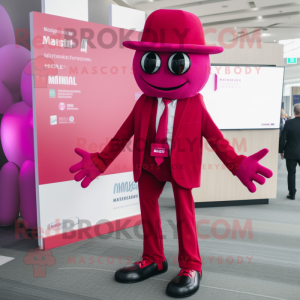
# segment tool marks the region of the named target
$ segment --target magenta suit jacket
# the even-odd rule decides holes
[[[215,124],[207,111],[201,93],[192,97],[178,100],[175,114],[171,154],[171,159],[172,175],[176,182],[181,186],[188,189],[200,187],[200,183],[202,162],[203,138],[204,136],[212,148],[227,168],[235,175],[236,171],[245,157],[242,155],[238,156]],[[123,149],[132,136],[134,135],[133,152],[133,170],[135,183],[139,180],[141,174],[144,152],[152,106],[156,98],[150,97],[143,94],[136,103],[132,111],[114,137],[104,149],[101,153],[92,153],[92,159],[95,164],[103,173]]]

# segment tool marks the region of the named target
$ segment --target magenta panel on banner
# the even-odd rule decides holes
[[[132,66],[134,51],[122,47],[122,37],[129,31],[122,29],[37,13],[33,13],[34,25],[34,50],[35,66],[41,68],[35,72],[35,80],[37,140],[39,172],[39,184],[46,184],[74,179],[67,169],[79,159],[74,152],[74,148],[79,147],[89,152],[99,152],[114,135],[131,111],[136,101],[136,96],[140,91],[133,77]],[[116,173],[132,171],[131,161],[132,157],[131,147],[127,146],[128,151],[124,151],[106,171],[106,175]],[[86,30],[85,36],[94,35],[89,44],[81,36],[83,28]],[[133,32],[129,37],[133,40],[137,39],[137,32]],[[65,31],[63,35],[60,31]]]

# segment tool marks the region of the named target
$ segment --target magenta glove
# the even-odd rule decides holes
[[[236,173],[236,175],[240,180],[248,189],[252,194],[256,191],[256,187],[254,183],[251,181],[255,181],[261,185],[265,184],[265,178],[263,177],[270,178],[274,175],[270,169],[264,167],[257,162],[262,159],[269,151],[268,149],[263,149],[258,152],[250,156],[245,158],[242,162],[239,168]]]
[[[79,148],[75,148],[75,152],[82,157],[82,161],[74,165],[69,169],[71,173],[75,173],[78,172],[74,177],[75,181],[80,181],[84,179],[81,183],[82,188],[87,188],[91,182],[101,174],[101,172],[94,164],[91,158],[91,154]]]

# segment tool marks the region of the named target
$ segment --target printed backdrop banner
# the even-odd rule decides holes
[[[132,165],[132,139],[118,157],[107,170],[86,189],[82,189],[79,183],[75,182],[69,171],[70,166],[80,161],[80,157],[73,150],[78,147],[90,152],[99,152],[106,146],[130,113],[141,93],[134,79],[132,65],[134,51],[124,48],[121,43],[127,39],[138,40],[138,32],[39,13],[33,12],[31,16],[32,67],[30,71],[33,77],[34,121],[38,224],[40,228],[39,247],[50,248],[55,245],[47,241],[53,241],[56,235],[63,239],[63,233],[67,231],[79,232],[82,227],[95,228],[95,225],[127,218],[137,220],[140,214],[137,184],[133,182]],[[124,222],[129,226],[136,225],[131,222]],[[71,242],[67,239],[59,245]],[[115,226],[110,231],[116,230]]]

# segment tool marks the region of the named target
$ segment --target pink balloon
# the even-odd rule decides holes
[[[37,216],[36,201],[35,178],[35,170],[34,161],[28,160],[23,163],[21,168],[19,177],[21,210],[24,223],[27,228],[32,229],[37,227]]]
[[[13,104],[6,112],[3,117],[1,125],[1,140],[4,153],[8,160],[8,161],[13,162],[20,167],[26,160],[30,160],[34,161],[34,145],[33,140],[32,117],[32,109],[27,106],[24,102],[18,102],[20,103]]]
[[[14,104],[14,100],[12,95],[3,83],[0,80],[0,114],[4,114],[10,106]]]
[[[18,218],[19,212],[20,203],[19,184],[19,171],[17,167],[14,163],[8,162],[2,168],[0,172],[0,226],[6,226],[14,224],[14,221]]]
[[[10,44],[14,44],[15,42],[15,35],[13,26],[9,16],[5,9],[4,9],[2,5],[0,5],[0,48],[5,45]]]
[[[0,80],[8,89],[12,93],[16,93],[20,91],[21,76],[24,68],[30,59],[31,55],[29,50],[21,46],[13,44],[3,46],[0,50],[0,66],[1,64],[0,73]]]
[[[15,103],[19,102],[23,99],[20,99],[21,95],[21,92],[17,92],[15,93],[13,92],[12,94],[14,102]]]
[[[30,75],[23,70],[21,80],[21,93],[23,101],[30,107],[32,107],[32,75]],[[30,70],[31,68],[31,62],[26,66],[30,65]]]
[[[33,109],[30,109],[27,118],[28,116],[28,121],[31,128],[33,129]]]

